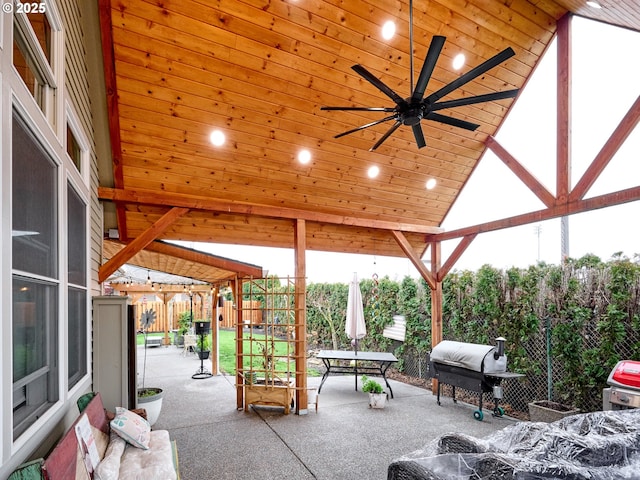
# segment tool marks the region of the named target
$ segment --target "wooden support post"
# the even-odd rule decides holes
[[[212,338],[211,347],[211,371],[213,375],[219,375],[219,367],[218,363],[219,359],[219,347],[218,343],[219,333],[218,310],[218,301],[219,285],[211,289],[211,334]]]
[[[435,346],[442,341],[442,333],[443,315],[442,308],[443,304],[442,299],[442,280],[439,274],[441,259],[441,242],[431,242],[431,269],[436,279],[434,287],[431,288],[431,326],[432,346]],[[432,393],[436,394],[437,388],[437,380],[432,380]]]
[[[306,362],[307,346],[306,323],[306,225],[305,220],[298,219],[295,224],[295,312],[295,345],[296,373],[296,413],[306,413],[308,408],[307,387],[307,366]]]
[[[236,330],[236,387],[237,407],[238,411],[244,408],[244,379],[242,374],[243,364],[243,334],[242,311],[242,282],[236,278],[231,284],[234,299],[233,300],[236,306],[234,311]]]

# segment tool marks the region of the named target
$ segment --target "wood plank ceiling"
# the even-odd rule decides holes
[[[216,285],[232,280],[237,276],[243,277],[248,276],[261,277],[263,272],[261,267],[205,253],[159,241],[154,241],[127,261],[128,264],[159,272],[195,279],[212,285]],[[105,259],[110,259],[117,255],[125,246],[123,243],[113,240],[104,239],[103,244],[103,255]]]
[[[191,208],[160,235],[162,239],[293,247],[293,219],[305,218],[308,249],[403,256],[391,230],[402,231],[418,255],[425,250],[425,233],[436,233],[483,153],[488,136],[494,135],[515,100],[509,99],[451,109],[448,114],[481,125],[473,132],[431,121],[421,121],[427,146],[418,150],[409,126],[402,126],[373,153],[368,150],[391,125],[387,123],[336,139],[334,135],[384,117],[383,113],[320,111],[325,105],[392,106],[390,100],[350,68],[359,63],[404,97],[410,95],[409,0],[152,0],[99,0],[113,151],[113,178],[103,177],[99,194],[103,200],[118,200],[118,217],[106,216],[106,228],[118,228],[123,241],[138,237],[173,206]],[[554,35],[557,20],[570,11],[640,31],[640,8],[635,0],[603,2],[603,9],[588,8],[583,1],[522,0],[414,1],[414,76],[418,75],[433,35],[448,37],[427,88],[427,94],[462,75],[451,66],[454,55],[466,54],[464,72],[511,46],[515,56],[444,98],[451,99],[523,87]],[[390,41],[381,40],[380,27],[387,19],[397,22],[396,36]],[[223,130],[227,143],[214,148],[208,138],[213,129]],[[309,149],[312,159],[306,166],[296,159],[300,149]],[[377,178],[369,179],[366,170],[374,164],[381,170]],[[428,191],[424,183],[433,177],[438,184]]]

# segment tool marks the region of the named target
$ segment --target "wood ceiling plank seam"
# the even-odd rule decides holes
[[[475,94],[484,93],[488,91],[493,91],[490,87],[486,85],[481,85],[483,86],[478,87],[484,90],[482,91],[470,91],[470,93]],[[490,107],[478,107],[480,110],[485,109]],[[162,77],[165,73],[166,72],[162,72],[158,74]],[[183,89],[189,91],[190,89],[183,87]],[[210,88],[207,84],[206,88],[210,90]],[[135,76],[135,78],[140,78],[136,76]],[[187,81],[191,82],[191,79]],[[307,109],[303,109],[304,112]],[[246,90],[246,88],[242,90]]]
[[[129,97],[123,94],[121,97],[121,104],[123,112],[123,117],[127,117],[136,118],[132,115],[128,115],[126,109],[127,106],[134,104],[137,109],[144,106],[146,103],[136,102],[131,102],[127,99],[131,97]],[[273,130],[275,135],[283,135],[287,130],[282,123],[288,119],[281,118],[279,122],[277,118],[274,124],[270,126],[269,133]],[[322,131],[311,133],[312,132],[305,129],[296,132],[295,135],[299,137],[301,133],[312,138],[324,133],[326,136],[329,132]],[[222,123],[223,119],[228,119],[228,117],[220,114],[217,121],[211,121],[202,126],[196,123],[196,126],[201,127],[197,130],[205,130],[205,125],[210,129],[210,125],[213,125]],[[259,123],[249,122],[245,125],[255,125],[259,129],[253,133],[255,133],[264,130],[265,126]],[[481,122],[482,122],[487,129],[491,126],[486,119],[474,119]],[[196,120],[192,120],[186,116],[177,116],[185,122],[191,121],[192,122],[196,122]],[[236,118],[236,123],[244,121],[241,116]],[[161,124],[166,127],[169,121],[162,121]],[[245,132],[249,130],[246,126],[240,129],[240,130]],[[449,143],[455,145],[455,141],[453,136]],[[189,117],[193,118],[197,117],[202,118],[199,116],[195,113]],[[452,129],[453,135],[456,135],[458,129]],[[427,122],[424,127],[429,129],[429,124],[433,122]],[[185,127],[182,126],[174,129],[181,130]],[[438,149],[437,145],[431,145],[432,148]],[[446,151],[447,146],[443,144],[443,149]],[[169,102],[163,102],[169,108]],[[169,118],[176,117],[175,114],[167,117]],[[289,129],[290,129],[296,126],[290,124]],[[463,117],[462,115],[454,114],[458,117]],[[496,114],[493,114],[494,118],[498,118]],[[370,140],[363,137],[363,140],[369,141]],[[174,122],[179,120],[173,118]],[[154,101],[154,104],[161,105]],[[411,143],[414,143],[410,140],[407,140]],[[148,118],[146,114],[144,118]],[[342,144],[342,142],[335,142]],[[506,107],[504,107],[505,111]]]
[[[426,44],[431,42],[420,42],[421,38],[431,37],[433,33],[443,34],[444,36],[456,38],[444,29],[451,29],[462,34],[465,30],[457,29],[454,23],[450,22],[452,17],[450,8],[445,7],[440,9],[429,9],[428,15],[414,15],[414,42],[417,47],[416,50],[422,50],[426,53],[427,48]],[[482,49],[483,53],[479,58],[485,59],[496,53],[496,45],[502,44],[495,37],[485,42],[481,39],[485,37],[484,32],[478,32],[474,23],[474,38],[480,37],[474,44],[476,49]],[[400,55],[407,58],[406,63],[407,68],[409,63],[407,53],[409,48],[404,48],[398,51]],[[409,21],[408,16],[405,21],[407,31]],[[346,48],[350,48],[349,42],[344,42]],[[470,57],[477,54],[472,49]],[[342,50],[344,55],[348,55],[346,51]],[[505,39],[501,39],[503,43]]]
[[[373,187],[345,188],[344,195],[338,200],[334,200],[339,191],[317,190],[310,189],[306,191],[288,193],[289,183],[282,187],[271,187],[280,194],[269,195],[266,200],[282,200],[282,195],[289,195],[290,202],[302,205],[306,211],[312,206],[324,206],[346,202],[351,205],[360,205],[359,210],[363,211],[384,204],[387,209],[393,209],[392,214],[396,214],[400,211],[420,213],[427,205],[432,209],[441,209],[447,204],[445,195],[438,195],[437,198],[421,197],[411,195],[412,191],[403,194],[395,192],[384,192]],[[187,193],[180,190],[199,191],[205,192],[212,187],[211,183],[201,186],[189,182],[183,189],[169,187],[173,185],[158,179],[149,180],[141,176],[130,183],[137,188],[149,189],[155,187],[165,187],[164,190],[175,193]],[[223,186],[213,187],[224,191],[227,196],[231,194],[235,197],[244,191],[244,196],[253,202],[262,198],[259,194],[264,191],[264,186],[259,184],[244,185],[245,191],[240,181],[235,188],[230,182]],[[310,194],[316,199],[312,203],[306,200]],[[370,192],[375,192],[377,196],[372,196]],[[407,196],[412,200],[404,200]],[[361,195],[358,195],[359,191],[363,191]],[[129,176],[126,181],[130,181]]]
[[[137,107],[140,102],[137,104],[128,100],[129,98],[131,98],[124,94],[122,94],[120,99],[121,103],[122,106],[135,104]],[[219,117],[220,117],[216,123],[221,123],[224,117],[228,122],[228,118],[227,116],[219,115]],[[429,124],[434,122],[427,122],[425,125],[426,128],[429,128]],[[162,125],[166,126],[168,122],[164,121],[163,120]],[[287,119],[280,119],[280,123],[286,120]],[[262,127],[264,126],[260,124],[256,124],[257,126]],[[246,127],[245,127],[240,130],[245,131],[246,131]],[[450,141],[451,144],[452,142],[455,146],[455,141]],[[455,133],[458,129],[452,129]],[[313,136],[314,135],[308,134],[309,137]],[[147,105],[144,103],[142,103],[142,106]],[[409,140],[411,144],[414,141],[410,140]],[[242,122],[241,118],[237,120]],[[182,130],[182,126],[181,128],[178,128],[178,130]],[[437,149],[436,145],[431,147],[433,147]],[[274,127],[278,127],[277,123]],[[299,135],[299,132],[297,132],[296,135]],[[123,117],[127,115],[123,114]],[[486,119],[482,119],[481,122]],[[446,145],[444,148],[447,149]],[[328,131],[325,133],[329,133]],[[343,142],[339,142],[337,143],[341,143]],[[368,138],[367,141],[369,141]],[[254,122],[249,122],[252,123]]]
[[[123,113],[123,117],[135,119],[143,117],[144,119],[149,118],[146,113],[141,112],[139,115],[135,115],[131,112],[136,112],[136,110],[128,110],[129,103],[125,101],[125,103],[121,103],[121,109]],[[247,124],[243,126],[241,126],[241,130],[249,133],[250,129]],[[428,136],[430,135],[428,123],[425,127],[425,132]],[[177,130],[183,131],[186,126],[181,126]],[[463,154],[462,153],[459,148],[458,151],[454,153],[457,155]],[[432,145],[431,148],[438,149],[437,145]],[[325,132],[317,132],[314,134],[318,135]],[[288,151],[286,152],[282,152],[285,153],[292,154],[292,152]],[[442,145],[442,149],[446,148],[446,145]],[[294,136],[297,137],[299,133],[295,133]],[[162,124],[166,125],[167,121]],[[152,103],[156,104],[159,102],[154,102]],[[287,130],[283,128],[283,132]],[[295,139],[291,141],[295,143]],[[290,128],[293,129],[294,125]]]
[[[127,133],[130,131],[149,136],[151,140],[157,139],[159,141],[163,139],[175,142],[179,144],[184,142],[184,138],[183,133],[169,134],[170,130],[168,130],[164,127],[160,127],[154,124],[150,125],[138,120],[132,121],[130,125],[128,119],[124,118],[121,121],[122,130],[121,134],[125,143],[128,141]],[[236,148],[241,148],[241,150],[233,155],[234,159],[238,158],[241,153],[246,150],[247,158],[251,158],[255,159],[255,154],[272,157],[276,155],[266,155],[271,149],[263,149],[273,144],[273,139],[268,144],[262,144],[263,150],[255,152],[252,156],[247,143],[241,145],[237,145]],[[449,143],[445,140],[434,135],[430,137],[430,143],[432,151],[432,155],[436,154],[435,144],[441,141],[443,141],[443,151]],[[458,156],[458,162],[462,156],[464,145],[458,144],[454,150]],[[289,150],[284,150],[289,159],[293,153]],[[224,158],[224,154],[221,152],[215,154],[221,159]],[[392,155],[398,158],[398,151],[394,151]],[[199,146],[205,148],[209,146],[203,143]],[[325,146],[332,142],[326,142],[322,144]],[[351,157],[346,156],[346,160],[349,161]],[[332,154],[336,155],[337,151]]]
[[[447,151],[453,151],[454,155],[472,158],[471,154],[478,158],[479,154],[474,151],[469,137],[460,136],[453,133],[434,130],[436,134],[429,135],[430,147],[431,154],[434,155],[438,153],[446,157]],[[123,116],[120,123],[123,137],[130,132],[136,133],[141,132],[158,140],[167,140],[171,142],[176,142],[176,149],[179,144],[185,142],[184,131],[180,129],[170,128],[165,125],[150,124],[141,120],[136,119],[131,121]],[[408,140],[403,144],[399,138],[397,142],[389,144],[384,154],[378,151],[377,155],[385,155],[398,156],[399,149],[393,150],[393,146],[399,144],[408,148],[414,148],[414,143]],[[190,142],[194,147],[205,151],[211,148],[207,138],[201,135],[202,141],[191,138]],[[322,142],[323,148],[327,148],[331,145],[335,145],[334,155],[345,149],[344,142],[327,140]],[[270,150],[273,146],[281,143],[278,139],[263,137],[260,141],[264,143],[264,151]],[[289,146],[285,145],[279,149],[288,155],[292,154]],[[476,145],[484,145],[483,140],[475,140]],[[359,143],[369,146],[368,142],[363,138]],[[354,144],[359,141],[356,137],[349,145]],[[250,144],[236,144],[236,148]],[[216,152],[220,157],[224,156],[224,152]],[[451,162],[455,163],[455,157],[451,157]],[[436,147],[442,145],[441,150]],[[372,155],[372,161],[376,158]]]
[[[402,176],[396,173],[386,174],[381,177],[384,181],[371,181],[365,177],[365,170],[364,166],[356,181],[350,180],[352,174],[312,176],[301,175],[297,172],[270,175],[254,187],[262,189],[278,187],[274,182],[298,185],[308,189],[317,188],[318,182],[326,182],[334,185],[322,185],[322,190],[338,196],[342,190],[357,187],[364,182],[367,189],[373,188],[378,189],[382,188],[386,182],[392,181],[398,186],[402,185],[405,189],[401,192],[396,192],[400,198],[409,197],[414,198],[431,198],[436,195],[440,198],[445,199],[455,195],[463,180],[453,181],[433,173],[429,174],[420,174],[421,179],[412,181],[408,173]],[[266,176],[256,171],[255,167],[248,166],[244,168],[234,167],[213,168],[206,172],[207,179],[199,181],[190,179],[197,176],[197,169],[193,168],[193,173],[181,174],[173,173],[166,168],[160,173],[155,173],[143,159],[141,164],[127,161],[127,180],[136,183],[147,180],[149,175],[153,175],[154,180],[162,185],[164,189],[169,189],[171,185],[187,185],[193,188],[199,186],[205,191],[211,188],[212,183],[237,184],[237,188],[241,190],[257,175]],[[441,185],[433,192],[425,192],[424,184],[426,178],[437,177]],[[182,182],[181,178],[188,179]]]
[[[216,29],[230,32],[238,38],[244,35],[255,35],[260,37],[262,41],[281,48],[287,49],[292,40],[279,35],[267,28],[257,28],[257,25],[246,21],[239,17],[222,12],[217,8],[203,6],[197,9],[192,8],[193,2],[187,1],[173,0],[172,4],[176,7],[172,9],[158,8],[156,1],[148,2],[140,0],[135,0],[135,7],[128,9],[130,15],[135,15],[151,21],[152,26],[163,26],[175,29],[177,33],[197,31],[199,36],[206,38],[207,33],[216,33]]]
[[[534,7],[539,9],[546,13],[547,15],[556,20],[556,21],[567,13],[568,9],[559,2],[556,0],[528,0]]]
[[[315,193],[319,201],[326,198],[339,198],[350,201],[349,197],[375,202],[383,200],[390,206],[398,208],[402,205],[405,210],[412,210],[406,206],[412,204],[416,208],[423,202],[428,202],[431,208],[437,207],[441,204],[448,203],[449,198],[454,196],[458,189],[441,187],[436,193],[426,192],[422,181],[419,186],[402,184],[396,177],[393,181],[396,187],[404,186],[402,192],[397,189],[389,191],[382,190],[382,182],[371,182],[372,186],[357,184],[348,184],[344,181],[342,191],[336,187],[330,189],[321,187],[315,189],[316,180],[300,183],[305,189],[299,189],[301,198]],[[214,182],[225,184],[216,188],[213,182],[197,182],[193,180],[187,180],[181,183],[176,182],[149,172],[149,168],[128,166],[126,179],[139,189],[144,183],[146,187],[160,185],[165,191],[174,191],[173,185],[178,187],[183,185],[185,190],[206,192],[212,188],[224,189],[229,193],[234,191],[241,192],[245,187],[260,193],[268,186],[269,181],[262,184],[251,182],[254,177],[243,176],[239,173],[235,173],[232,180]],[[288,188],[291,183],[282,181],[281,184]],[[276,190],[279,185],[273,185],[269,188]]]
[[[505,20],[495,14],[501,14],[500,10],[490,8],[501,4],[497,2],[471,2],[464,0],[447,0],[447,6],[454,12],[453,16],[459,15],[465,19],[469,24],[474,26],[476,31],[472,38],[494,35],[498,37],[487,43],[492,44],[510,43],[512,47],[517,47],[531,51],[539,56],[544,50],[544,46],[537,39],[541,30],[539,26],[529,22],[511,9],[507,9],[513,15],[505,14]],[[516,18],[528,23],[530,31],[539,32],[535,35],[522,32],[511,24],[511,20]]]
[[[337,200],[333,197],[316,195],[320,199],[313,204],[305,202],[306,194],[289,194],[286,203],[283,199],[278,203],[262,203],[265,205],[274,207],[285,206],[290,209],[302,210],[311,213],[315,212],[328,213],[341,216],[353,216],[353,206],[363,205],[357,209],[361,217],[363,213],[367,214],[363,217],[371,220],[396,221],[401,217],[405,223],[414,223],[426,222],[430,224],[440,221],[446,205],[443,201],[427,199],[423,203],[416,201],[396,205],[390,200],[381,199],[374,203],[365,204],[351,200]],[[250,196],[240,197],[243,193],[242,187],[237,189],[225,188],[236,199],[247,199],[239,201],[254,201],[257,196]],[[137,181],[137,186],[147,189],[160,188],[156,182],[148,181],[143,184]],[[185,194],[199,190],[192,187],[184,191],[177,190],[169,193]],[[146,211],[146,208],[136,207],[140,211]],[[345,196],[358,198],[357,196],[344,194]],[[270,196],[271,199],[280,197]],[[195,213],[189,217],[197,215]]]
[[[247,49],[247,53],[248,53],[254,50],[253,45],[252,48]],[[286,65],[284,66],[289,66],[290,64],[290,62],[288,62],[284,64]],[[280,75],[273,75],[275,76],[279,78],[280,78]],[[278,50],[273,51],[276,53],[279,53]],[[239,41],[242,41],[242,39],[239,39]],[[304,70],[307,71],[308,69],[308,68]],[[322,70],[321,68],[320,73]],[[270,59],[273,60],[273,59],[274,58]]]
[[[375,180],[365,178],[366,165],[353,168],[362,172],[356,177],[364,177],[358,181],[349,180],[351,175],[344,179],[336,177],[332,183],[329,175],[308,177],[296,171],[291,172],[276,170],[273,174],[265,175],[261,172],[256,172],[255,167],[240,168],[236,165],[232,171],[193,167],[187,164],[167,168],[165,162],[154,162],[143,156],[128,156],[125,177],[137,178],[143,181],[150,175],[157,181],[163,181],[164,186],[169,184],[199,186],[204,189],[211,188],[212,183],[225,182],[244,184],[254,176],[259,176],[263,181],[253,187],[266,188],[270,185],[275,189],[280,188],[281,184],[292,185],[297,185],[303,189],[317,189],[327,192],[331,195],[338,195],[341,191],[353,188],[357,188],[364,191],[374,189],[386,194],[396,193],[400,198],[407,197],[412,199],[432,197],[436,192],[424,192],[425,179],[431,175],[421,174],[418,180],[416,172],[406,171],[401,175],[395,172],[381,175]],[[453,197],[458,190],[457,185],[462,184],[462,179],[455,185],[447,186],[448,180],[439,182],[437,193],[443,199]],[[390,191],[386,191],[384,185],[388,183],[393,183],[394,188]],[[320,180],[327,181],[327,185],[317,186]],[[189,182],[178,180],[181,178],[188,178]],[[228,181],[225,177],[231,177]],[[195,181],[191,178],[200,179]]]
[[[466,170],[455,174],[460,178],[448,177],[440,170],[434,166],[427,168],[423,171],[419,166],[412,166],[410,162],[406,162],[407,166],[398,166],[397,159],[393,159],[394,163],[390,165],[397,171],[403,173],[402,177],[419,175],[425,178],[432,177],[438,177],[438,194],[445,195],[451,195],[458,190],[468,172]],[[314,168],[314,176],[304,174],[304,167],[295,165],[291,168],[300,178],[309,177],[309,181],[314,182],[320,179],[331,181],[340,181],[345,174],[339,174],[327,168]],[[256,169],[249,164],[235,161],[231,166],[223,162],[211,163],[210,169],[214,174],[219,173],[224,177],[226,173],[232,175],[237,172],[247,174]],[[153,162],[157,155],[149,151],[139,154],[126,152],[127,164],[134,166],[139,165],[142,169],[144,164],[133,161],[138,158],[142,162]],[[176,161],[177,156],[173,156],[171,160],[159,160],[156,167],[170,171],[174,167],[165,165],[175,165],[182,170],[189,168],[193,159],[183,161]],[[363,172],[368,164],[360,163],[352,164],[353,168],[360,167]],[[316,174],[317,170],[322,170],[322,175]],[[125,151],[129,145],[124,145]],[[165,154],[161,149],[160,154]],[[222,169],[218,165],[224,165]],[[471,172],[471,166],[467,170]]]

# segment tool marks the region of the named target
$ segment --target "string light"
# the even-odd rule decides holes
[[[150,271],[148,270],[147,284],[149,284],[149,286],[152,282],[150,276]]]

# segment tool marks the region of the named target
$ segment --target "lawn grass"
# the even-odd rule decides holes
[[[143,333],[138,333],[136,336],[136,342],[138,346],[144,345],[145,341],[145,337]],[[164,332],[160,332],[156,333],[149,333],[147,334],[148,338],[158,337],[162,338],[166,335],[165,334]]]
[[[236,350],[235,346],[236,330],[219,330],[219,364],[220,370],[229,375],[235,375],[236,369]],[[285,342],[275,342],[276,356],[281,355],[286,355],[287,351]],[[286,372],[287,368],[287,362],[283,359],[278,359],[276,366],[276,371],[282,372]],[[247,333],[243,342],[243,348],[245,353],[249,352],[250,342],[245,338],[249,335]],[[319,376],[320,374],[316,369],[310,369],[306,372],[308,376]],[[243,359],[245,368],[250,368],[249,359],[246,357]],[[253,339],[264,337],[265,336],[253,333]],[[294,368],[293,360],[289,367]],[[255,346],[254,344],[254,353],[258,353]]]
[[[219,330],[219,367],[221,371],[229,375],[235,375],[236,369],[236,343],[235,341],[236,333],[235,329],[231,330]],[[275,356],[285,356],[287,353],[286,343],[282,342],[274,342],[276,352]],[[287,368],[287,362],[283,359],[278,359],[276,366],[276,371],[282,372],[286,372]],[[250,343],[246,338],[249,334],[245,334],[245,339],[243,343],[244,352],[249,353]],[[137,345],[144,345],[144,334],[137,334]],[[316,369],[309,369],[307,373],[310,376],[319,376],[320,374]],[[164,337],[164,332],[157,333],[149,333],[147,337]],[[245,368],[250,368],[249,358],[243,358]],[[264,336],[259,334],[253,334],[254,341],[258,338],[264,338]],[[259,354],[254,343],[254,354]],[[289,367],[294,368],[292,360]],[[261,368],[257,365],[256,368]]]

